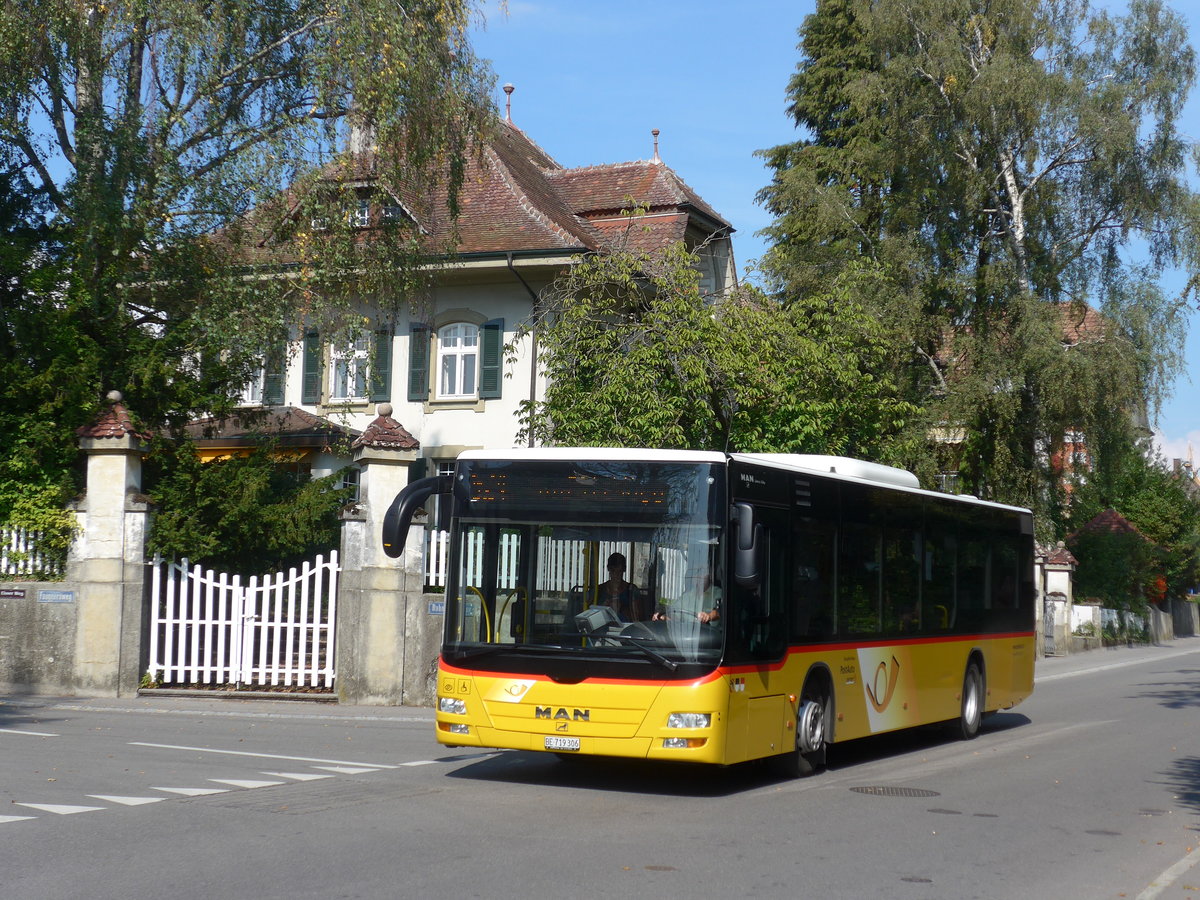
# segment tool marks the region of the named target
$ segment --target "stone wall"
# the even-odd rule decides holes
[[[79,584],[74,582],[7,582],[0,582],[0,691],[7,694],[25,693],[70,695],[76,691],[75,656]]]

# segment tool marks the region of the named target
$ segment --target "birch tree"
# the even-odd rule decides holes
[[[776,217],[768,264],[784,297],[811,292],[815,275],[826,276],[863,254],[879,261],[894,289],[882,312],[908,340],[910,395],[927,410],[926,428],[961,432],[960,457],[946,462],[961,471],[967,489],[996,499],[1053,507],[1053,454],[1067,431],[1126,432],[1154,411],[1179,368],[1186,301],[1194,295],[1200,215],[1186,176],[1191,148],[1179,131],[1178,117],[1194,77],[1194,56],[1182,19],[1159,0],[1133,0],[1122,17],[1091,9],[1083,0],[821,0],[801,31],[802,59],[789,91],[802,140],[765,152],[774,178],[761,195]],[[819,201],[825,222],[842,222],[831,242],[795,220]],[[1180,267],[1193,279],[1183,295],[1167,293],[1163,274]],[[833,78],[826,74],[838,59],[844,63]]]

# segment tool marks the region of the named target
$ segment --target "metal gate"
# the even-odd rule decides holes
[[[332,691],[335,677],[334,628],[339,567],[336,549],[327,560],[321,555],[297,568],[262,577],[252,576],[243,585],[241,576],[190,567],[187,559],[177,562],[154,559],[152,580],[149,678],[162,685]]]

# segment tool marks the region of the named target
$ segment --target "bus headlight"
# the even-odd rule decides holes
[[[669,715],[667,726],[669,728],[687,729],[706,728],[710,727],[711,723],[711,713],[673,713]]]
[[[456,714],[461,715],[466,713],[466,703],[464,699],[445,697],[439,697],[439,711],[445,713]]]

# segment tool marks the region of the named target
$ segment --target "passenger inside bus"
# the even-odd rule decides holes
[[[646,618],[642,613],[639,593],[635,585],[625,579],[627,564],[624,554],[614,551],[607,560],[608,579],[599,585],[597,603],[611,607],[621,622],[631,622]]]

